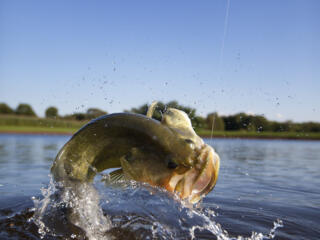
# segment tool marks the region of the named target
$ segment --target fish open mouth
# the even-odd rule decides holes
[[[195,163],[193,167],[187,169],[183,167],[178,168],[172,175],[168,183],[167,188],[170,191],[175,192],[183,199],[189,199],[190,202],[194,203],[198,201],[208,193],[212,190],[216,183],[218,176],[220,161],[219,157],[211,147],[204,143],[201,148],[195,151]]]

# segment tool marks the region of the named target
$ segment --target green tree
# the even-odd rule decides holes
[[[233,130],[239,130],[240,128],[240,124],[239,120],[236,115],[229,115],[231,116],[226,116],[222,117],[223,121],[224,121],[225,129],[226,130],[228,131]]]
[[[148,108],[148,104],[143,104],[143,105],[137,108],[133,108],[130,110],[129,111],[127,110],[124,112],[130,112],[139,114],[146,115]],[[158,109],[158,106],[157,107]]]
[[[45,116],[48,118],[54,118],[58,117],[58,109],[56,107],[50,106],[52,107],[48,107],[45,112]]]
[[[19,115],[33,116],[37,116],[36,115],[34,111],[30,105],[28,104],[27,104],[21,103],[23,104],[19,104],[15,111],[16,114]]]
[[[228,130],[243,130],[252,131],[256,130],[256,127],[254,123],[254,116],[252,115],[248,115],[242,112],[237,114],[223,117],[223,120],[225,125],[225,129]]]
[[[213,112],[213,113],[208,114],[206,118],[207,127],[208,129],[212,129],[212,124],[213,126],[213,130],[216,131],[224,131],[225,129],[225,125],[223,119],[219,116],[217,112]]]
[[[320,132],[320,123],[314,122],[304,122],[306,123],[296,124],[297,125],[298,125],[300,129],[300,132],[304,131],[305,132]]]
[[[77,120],[80,121],[86,120],[86,114],[82,113],[75,113],[71,115]]]
[[[256,115],[252,117],[252,123],[255,128],[255,130],[260,132],[262,131],[266,131],[270,130],[271,126],[270,128],[270,123],[264,116]]]
[[[255,126],[253,124],[253,116],[245,113],[239,113],[235,115],[238,123],[239,125],[239,129],[250,131],[251,131],[255,130]]]
[[[207,128],[207,124],[206,119],[200,116],[196,116],[192,119],[192,123],[193,127],[198,128]]]
[[[13,114],[14,112],[8,105],[4,103],[0,103],[0,114]]]
[[[286,132],[290,131],[290,127],[292,123],[291,121],[287,121],[285,122],[271,122],[271,130],[275,132]]]
[[[70,120],[75,120],[82,121],[86,120],[86,119],[87,114],[85,113],[72,113],[74,114],[70,114],[63,116],[63,119]]]

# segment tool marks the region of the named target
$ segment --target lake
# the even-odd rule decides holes
[[[121,187],[113,187],[103,182],[106,175],[102,174],[96,178],[94,186],[82,186],[77,197],[65,192],[63,196],[59,196],[50,179],[50,167],[57,153],[71,136],[18,135],[0,134],[0,239],[238,239],[320,239],[320,141],[276,140],[230,139],[206,139],[207,143],[213,146],[221,159],[221,167],[218,182],[213,191],[195,206],[179,201],[176,197],[160,189],[155,189],[143,184],[132,183]],[[77,226],[67,224],[64,214],[70,206],[79,209]]]

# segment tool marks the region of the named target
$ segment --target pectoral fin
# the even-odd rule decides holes
[[[122,169],[117,169],[119,170],[112,171],[110,174],[109,172],[110,178],[111,183],[115,183],[117,182],[124,181],[125,179],[124,174]]]

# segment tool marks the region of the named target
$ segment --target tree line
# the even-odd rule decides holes
[[[186,106],[181,105],[176,101],[171,101],[166,103],[159,102],[154,115],[153,118],[161,121],[161,115],[165,110],[166,108],[171,107],[176,108],[182,110],[188,114],[191,120],[192,124],[195,129],[206,129],[216,131],[237,131],[241,130],[246,131],[252,131],[261,132],[265,131],[278,132],[287,132],[291,131],[296,132],[320,132],[320,123],[314,122],[295,123],[291,121],[281,122],[267,120],[264,116],[260,115],[251,115],[244,113],[238,113],[233,115],[225,116],[221,116],[216,112],[209,113],[205,118],[196,114],[196,109]],[[127,112],[141,113],[139,114],[146,114],[148,107],[147,103],[137,108],[133,108]]]
[[[153,118],[160,120],[163,112],[169,107],[171,107],[182,110],[187,113],[192,122],[193,127],[196,129],[206,129],[216,131],[252,131],[261,132],[265,131],[278,132],[320,132],[320,123],[314,122],[295,123],[291,121],[281,122],[271,121],[260,115],[251,115],[244,113],[238,113],[233,115],[221,116],[216,112],[209,113],[205,118],[196,114],[196,109],[187,106],[181,105],[176,101],[171,101],[166,103],[159,102],[154,113]],[[84,121],[93,119],[106,114],[107,112],[97,108],[90,108],[85,112],[79,112],[63,116],[59,116],[57,107],[50,106],[46,109],[45,114],[46,118],[58,118],[62,119]],[[11,109],[6,103],[0,103],[0,114],[12,114],[37,117],[36,116],[35,112],[29,104],[19,104],[16,109]],[[131,112],[145,115],[148,109],[148,104],[143,104],[142,106],[128,110],[124,112]]]
[[[46,118],[50,118],[72,120],[76,120],[81,121],[90,120],[106,114],[107,114],[107,112],[99,109],[97,108],[90,108],[85,112],[81,112],[70,114],[64,116],[60,116],[56,107],[52,106],[49,106],[45,111],[45,116]],[[16,109],[11,109],[8,105],[4,103],[0,103],[0,114],[4,114],[17,115],[23,116],[38,117],[32,107],[28,104],[24,103],[19,104]]]

